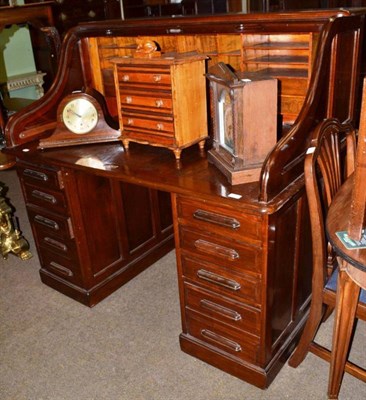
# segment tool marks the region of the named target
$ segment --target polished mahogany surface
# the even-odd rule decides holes
[[[71,165],[73,169],[91,171],[95,174],[121,180],[128,182],[171,192],[186,194],[195,193],[212,200],[221,197],[234,206],[243,207],[249,209],[258,209],[259,183],[255,182],[248,184],[231,186],[225,177],[212,165],[207,162],[206,154],[202,155],[198,147],[194,146],[182,152],[181,161],[177,164],[173,153],[167,149],[147,146],[131,142],[129,150],[125,151],[121,142],[68,147],[61,149],[48,149],[40,152],[34,143],[17,147],[9,151],[22,159],[31,158],[36,164],[49,164],[67,167]],[[263,212],[274,211],[277,206],[270,202],[260,206]],[[239,195],[240,199],[232,199],[229,195],[233,193]],[[279,206],[283,203],[285,196],[278,198]],[[293,187],[290,191],[296,191]]]

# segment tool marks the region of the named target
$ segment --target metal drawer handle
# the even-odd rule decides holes
[[[48,181],[49,178],[48,177],[46,174],[41,172],[29,169],[25,169],[23,172],[23,175],[36,179],[43,181]]]
[[[130,80],[130,76],[126,74],[122,76],[122,81],[127,82]]]
[[[154,74],[153,77],[153,81],[156,82],[160,82],[162,78],[163,77],[159,74]]]
[[[237,352],[241,352],[242,350],[241,346],[237,343],[233,341],[206,329],[202,329],[201,331],[201,335],[206,338],[210,340],[228,348],[233,351]]]
[[[195,245],[196,249],[216,257],[218,256],[229,260],[232,261],[239,259],[239,254],[236,250],[222,246],[218,244],[212,243],[202,239],[199,239],[194,242],[194,247]]]
[[[238,229],[240,226],[240,222],[235,219],[236,218],[229,217],[222,215],[217,214],[207,211],[201,209],[197,209],[193,214],[194,218],[202,221],[226,227],[233,229]]]
[[[56,222],[52,220],[47,218],[40,215],[36,215],[34,218],[34,220],[42,225],[46,226],[52,229],[57,231],[59,230],[59,226]]]
[[[201,269],[197,271],[197,277],[203,280],[219,285],[229,289],[233,291],[237,291],[241,289],[241,284],[233,280],[229,279],[213,273],[203,269]]]
[[[53,269],[62,274],[69,277],[73,276],[73,272],[69,269],[57,263],[52,261],[51,263],[50,261],[49,268],[50,266],[52,270]]]
[[[32,196],[38,199],[40,199],[48,202],[54,204],[58,203],[57,202],[56,198],[52,195],[43,192],[38,190],[33,190],[32,192]]]
[[[183,32],[183,29],[181,28],[169,28],[168,30],[167,28],[167,33],[172,34],[178,34]]]
[[[133,125],[134,124],[134,120],[132,118],[128,118],[127,123],[129,125]]]
[[[45,237],[44,240],[46,243],[62,251],[67,252],[67,250],[68,250],[66,245],[58,241],[48,237]]]
[[[157,126],[157,130],[162,131],[160,130],[164,130],[164,124],[160,123],[156,123],[158,124],[155,126]]]
[[[164,101],[162,99],[158,99],[155,101],[156,107],[160,108],[164,106]]]
[[[235,26],[235,31],[237,32],[241,32],[245,31],[245,25],[242,23],[238,24],[240,25]]]
[[[240,314],[234,310],[229,309],[206,299],[202,299],[200,302],[201,307],[217,313],[221,315],[234,321],[238,321],[242,319],[242,318],[241,314]]]
[[[133,101],[132,97],[131,96],[127,96],[125,99],[125,100],[127,104],[131,104]]]

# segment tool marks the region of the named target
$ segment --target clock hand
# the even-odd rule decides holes
[[[70,112],[75,115],[79,118],[81,118],[83,117],[74,111],[75,110],[69,109]]]

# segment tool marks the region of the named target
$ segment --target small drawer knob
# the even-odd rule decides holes
[[[157,74],[153,75],[153,81],[156,82],[160,82],[162,77],[161,76],[160,74]]]
[[[160,108],[164,106],[164,101],[162,99],[158,99],[155,101],[156,107]]]
[[[134,124],[134,120],[132,118],[128,118],[127,123],[129,125],[133,125]]]
[[[122,80],[125,82],[129,81],[130,79],[129,75],[125,74],[124,76],[123,74]]]
[[[131,96],[127,96],[125,99],[125,100],[127,104],[131,104],[133,100]]]
[[[158,123],[157,125],[157,129],[161,131],[162,130],[164,129],[164,125],[162,123]]]

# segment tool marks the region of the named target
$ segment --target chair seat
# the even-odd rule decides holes
[[[338,276],[339,269],[337,267],[333,272],[331,276],[328,280],[325,286],[326,291],[327,290],[330,290],[334,292],[336,292],[337,288],[337,284]],[[359,303],[364,303],[362,304],[366,305],[366,290],[362,289],[360,291],[359,299]]]

